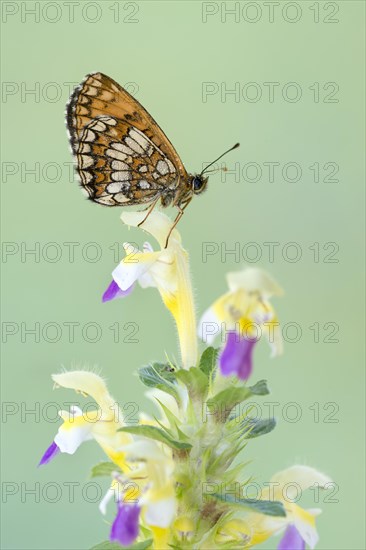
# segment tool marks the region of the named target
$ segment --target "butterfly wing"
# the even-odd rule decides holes
[[[67,106],[66,121],[69,130],[71,147],[76,160],[81,183],[89,198],[96,202],[109,206],[118,206],[151,203],[161,197],[167,205],[173,199],[181,182],[187,181],[187,173],[175,149],[156,122],[135,98],[110,78],[100,73],[89,75],[74,91]]]

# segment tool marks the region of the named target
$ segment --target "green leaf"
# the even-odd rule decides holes
[[[209,381],[207,376],[204,372],[199,369],[195,367],[192,367],[188,370],[181,369],[175,372],[176,378],[186,385],[190,397],[192,401],[202,400],[208,392]]]
[[[214,372],[216,368],[217,358],[219,350],[218,348],[208,347],[202,354],[199,363],[199,368],[209,379]]]
[[[191,449],[192,445],[188,443],[175,440],[169,436],[161,429],[157,427],[153,426],[143,425],[138,426],[127,426],[119,429],[118,431],[122,431],[136,435],[145,437],[159,441],[167,445],[171,448],[175,450],[187,450]]]
[[[91,471],[91,476],[92,478],[96,477],[107,476],[111,476],[113,472],[121,472],[120,468],[115,464],[112,462],[100,462],[93,467]]]
[[[159,404],[163,411],[171,427],[171,428],[175,428],[180,424],[180,420],[171,412],[169,408],[162,403],[156,396],[155,399]]]
[[[231,387],[223,390],[207,401],[207,405],[208,409],[215,417],[219,421],[224,422],[228,417],[232,409],[237,405],[251,396],[250,388],[242,387]]]
[[[178,436],[180,441],[188,441],[189,439],[189,437],[176,425],[175,427],[177,431]]]
[[[244,507],[256,512],[271,516],[282,517],[286,517],[286,512],[282,502],[278,501],[263,500],[257,499],[243,499],[239,498],[234,495],[230,494],[223,495],[217,494],[210,495],[211,496],[216,499],[220,501],[225,502],[231,505],[236,505],[240,507]]]
[[[258,420],[253,419],[242,422],[241,428],[244,432],[246,439],[250,439],[264,435],[271,432],[276,426],[276,420],[273,418],[270,419]]]
[[[209,409],[215,416],[218,421],[225,422],[233,408],[253,395],[265,395],[269,393],[266,381],[263,380],[250,387],[241,386],[233,386],[223,390],[207,401],[207,405]]]
[[[138,372],[140,380],[147,386],[150,387],[157,388],[168,393],[179,400],[178,394],[174,386],[175,382],[175,369],[173,368],[167,363],[165,364],[156,362],[141,368]]]
[[[112,542],[108,541],[104,541],[93,547],[91,550],[120,550],[123,548],[117,543]],[[127,547],[122,547],[127,549],[128,550],[144,550],[150,548],[153,542],[153,539],[148,539],[148,540],[136,543],[131,546]]]
[[[188,441],[189,439],[185,433],[180,430],[179,426],[181,423],[179,419],[157,398],[155,397],[156,400],[162,408],[166,417],[170,424],[170,428],[171,428],[169,436],[175,438],[173,437],[178,437],[179,441]],[[168,431],[165,426],[163,426],[159,420],[155,416],[154,418],[165,431]],[[176,432],[177,436],[173,436],[172,431]]]
[[[267,395],[270,393],[267,385],[267,381],[265,380],[260,380],[254,385],[249,388],[251,392],[251,394],[256,395]]]
[[[162,431],[169,439],[174,440],[178,440],[179,442],[183,441],[187,441],[188,438],[185,435],[182,439],[179,435],[179,431],[175,430],[178,433],[173,433],[171,429],[167,428],[161,421],[154,416],[154,419],[159,426]],[[176,428],[175,425],[174,428]]]

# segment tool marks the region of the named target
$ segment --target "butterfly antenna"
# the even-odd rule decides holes
[[[236,144],[222,154],[216,159],[207,166],[202,171],[200,175],[202,175],[208,168],[214,164],[224,156],[231,151],[239,147],[240,145],[241,144],[237,143]]]
[[[220,171],[224,171],[228,170],[223,167],[216,167],[218,168],[214,168],[210,170],[205,171],[206,174],[211,174],[216,173]]]

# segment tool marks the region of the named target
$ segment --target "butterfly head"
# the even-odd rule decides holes
[[[207,186],[208,181],[208,177],[205,177],[200,174],[197,174],[191,177],[191,187],[194,194],[199,194],[205,190]]]

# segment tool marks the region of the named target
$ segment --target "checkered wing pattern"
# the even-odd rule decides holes
[[[82,187],[92,201],[108,206],[127,206],[154,202],[161,198],[163,207],[173,201],[188,178],[187,173],[176,151],[162,130],[140,103],[118,84],[110,78],[100,73],[95,73],[87,76],[84,80],[74,91],[67,106],[66,121],[70,136],[70,141]]]

